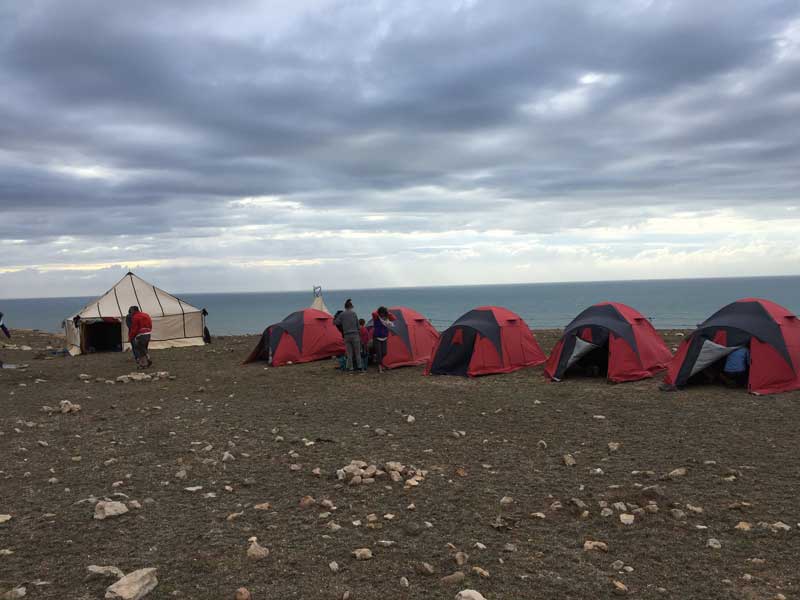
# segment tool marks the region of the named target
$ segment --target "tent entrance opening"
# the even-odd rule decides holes
[[[607,341],[602,345],[587,344],[581,350],[580,354],[568,368],[566,373],[570,376],[599,377],[607,377],[608,373],[609,347]]]
[[[100,322],[82,324],[82,352],[88,353],[99,352],[117,352],[122,351],[122,334],[121,323],[117,321],[113,322],[100,321]]]

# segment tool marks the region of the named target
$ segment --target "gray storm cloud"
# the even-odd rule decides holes
[[[105,290],[105,279],[128,264],[148,271],[165,285],[202,291],[201,272],[216,271],[227,289],[250,289],[266,273],[280,287],[307,287],[309,278],[326,279],[333,285],[442,283],[732,274],[769,271],[796,272],[792,232],[800,219],[800,95],[800,7],[791,1],[720,2],[700,8],[695,2],[351,2],[245,3],[233,8],[217,3],[79,1],[66,3],[37,0],[0,6],[0,280],[4,296],[69,294]],[[375,260],[392,261],[375,282]]]

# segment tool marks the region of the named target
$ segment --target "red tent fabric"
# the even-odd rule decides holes
[[[524,320],[513,312],[501,307],[487,306],[474,309],[464,314],[449,328],[441,335],[425,370],[426,375],[435,374],[475,376],[499,373],[509,373],[525,367],[535,366],[545,362],[546,357]]]
[[[383,362],[385,367],[392,368],[425,364],[429,359],[435,346],[439,339],[439,333],[433,326],[428,319],[415,310],[405,307],[392,307],[387,310],[394,317],[393,326],[389,331],[389,336],[387,340],[387,354]]]
[[[608,380],[615,382],[626,382],[647,378],[666,368],[673,356],[648,319],[631,307],[617,302],[602,302],[585,309],[565,328],[563,335],[550,354],[545,369],[546,376],[557,382],[564,377],[570,367],[578,363],[583,356],[596,351],[602,352],[607,346]]]
[[[691,382],[692,377],[737,349],[745,346],[750,352],[750,367],[747,387],[750,392],[757,394],[770,394],[800,389],[800,322],[796,316],[783,307],[768,300],[753,298],[745,298],[725,306],[705,321],[688,337],[684,340],[670,364],[665,379],[665,385],[676,387],[683,387]]]
[[[308,308],[291,314],[279,323],[271,325],[264,331],[258,344],[245,361],[245,364],[259,360],[266,360],[273,366],[281,366],[292,363],[304,363],[340,355],[345,353],[344,343],[341,332],[337,329],[330,314],[316,309]]]

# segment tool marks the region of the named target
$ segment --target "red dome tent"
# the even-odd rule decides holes
[[[523,319],[505,308],[488,306],[474,309],[466,313],[453,323],[441,336],[426,369],[425,374],[473,376],[512,372],[522,368],[542,364],[546,359],[533,334]]]
[[[651,377],[657,372],[666,368],[672,356],[669,350],[650,322],[636,310],[622,303],[602,302],[585,309],[565,328],[563,335],[550,354],[545,369],[545,374],[553,380],[560,381],[571,367],[580,365],[581,360],[591,360],[596,357],[607,363],[607,376],[610,381],[617,382],[633,381]]]
[[[269,361],[272,366],[281,366],[290,363],[304,363],[344,354],[345,350],[342,335],[333,323],[333,317],[328,313],[311,308],[292,313],[279,323],[271,325],[264,331],[258,344],[245,361],[245,364],[259,360]]]
[[[391,368],[419,365],[426,363],[429,359],[435,346],[439,339],[439,333],[423,315],[407,307],[393,307],[388,309],[389,313],[394,316],[393,327],[389,329],[389,336],[387,342],[387,354],[383,361],[384,367]]]
[[[748,347],[750,352],[750,363],[748,391],[758,394],[768,394],[800,389],[800,323],[795,315],[779,305],[764,299],[746,298],[732,303],[720,309],[699,326],[681,345],[669,366],[665,382],[669,386],[682,387],[689,383],[691,377],[739,348]]]

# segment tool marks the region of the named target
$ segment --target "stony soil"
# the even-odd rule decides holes
[[[208,347],[154,352],[154,371],[165,370],[176,378],[111,385],[100,382],[135,370],[127,353],[50,358],[44,346],[60,343],[43,334],[16,332],[15,343],[33,346],[31,351],[0,349],[4,361],[31,365],[24,371],[0,370],[0,513],[13,517],[0,525],[0,592],[24,584],[30,598],[101,599],[109,582],[84,581],[88,565],[113,565],[125,572],[157,566],[160,584],[147,598],[227,599],[245,585],[256,599],[349,598],[452,599],[461,588],[476,588],[489,600],[581,598],[770,599],[798,597],[800,553],[800,393],[758,397],[712,385],[675,393],[658,392],[656,380],[615,386],[587,378],[547,384],[540,368],[477,380],[424,376],[415,368],[357,376],[340,375],[329,361],[274,369],[239,365],[256,341],[255,337],[218,338]],[[428,472],[414,490],[381,477],[371,485],[348,486],[337,480],[335,471],[355,459],[379,465],[395,460]],[[632,525],[622,524],[619,509],[604,518],[599,502],[624,502],[644,508],[654,498],[659,512],[637,511]],[[123,515],[95,521],[92,498],[140,502]],[[248,539],[253,536],[271,553],[258,562],[247,557]],[[57,406],[62,399],[82,405],[80,412],[47,414],[42,405]],[[539,341],[548,351],[556,332],[538,332]],[[440,579],[462,569],[466,580],[447,584]],[[353,550],[371,548],[372,560],[355,560]],[[584,550],[585,541],[604,541],[608,550]],[[455,552],[468,553],[466,566],[456,566]],[[302,509],[302,497],[311,495],[318,503]],[[740,520],[753,524],[750,532],[735,529]],[[423,561],[433,566],[434,574],[420,573]],[[336,511],[319,505],[324,498],[333,501]],[[685,511],[685,520],[675,519],[670,509]],[[480,578],[471,568],[488,570],[489,578]],[[710,537],[720,541],[721,549],[708,547]],[[254,505],[269,502],[270,510],[255,510]],[[679,342],[676,332],[666,332],[672,344]],[[780,521],[790,530],[765,527]],[[663,478],[681,467],[687,474]],[[564,465],[567,452],[577,465]],[[615,593],[615,580],[628,588]]]

